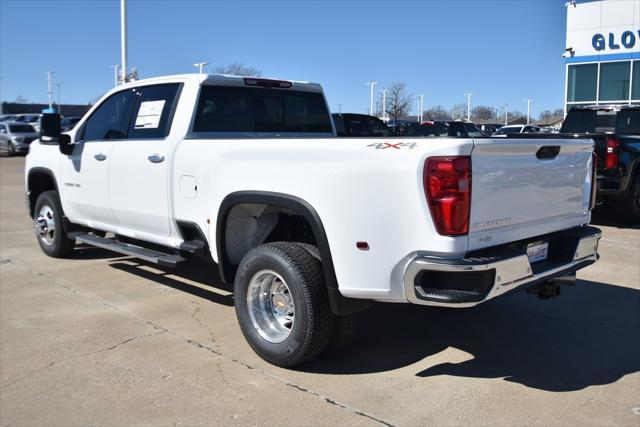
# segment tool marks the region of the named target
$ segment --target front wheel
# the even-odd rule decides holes
[[[45,191],[39,195],[36,201],[34,212],[34,223],[35,233],[39,244],[43,252],[49,256],[57,258],[65,257],[70,254],[74,247],[75,241],[67,237],[66,231],[64,225],[61,206],[57,191]]]
[[[12,157],[15,156],[16,152],[15,147],[11,141],[10,140],[7,144],[7,155]]]
[[[258,246],[250,251],[241,262],[235,279],[234,292],[236,314],[242,331],[249,344],[258,355],[268,362],[281,367],[292,367],[310,360],[320,353],[327,345],[331,337],[333,326],[333,319],[323,278],[320,261],[315,258],[306,250],[297,244],[289,242],[277,242]]]

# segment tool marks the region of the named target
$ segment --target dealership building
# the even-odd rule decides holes
[[[567,24],[565,57],[566,63],[565,94],[565,111],[571,110],[572,106],[590,104],[640,104],[640,0],[604,0],[596,1],[567,2]]]

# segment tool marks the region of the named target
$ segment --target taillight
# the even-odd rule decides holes
[[[605,169],[613,169],[617,168],[618,164],[618,155],[617,150],[620,144],[618,139],[614,136],[608,136],[606,140]]]
[[[424,177],[424,183],[427,200],[430,208],[431,215],[438,233],[442,235],[463,235],[468,233],[469,229],[470,206],[471,200],[471,160],[469,156],[457,156],[455,157],[431,157],[425,162]]]

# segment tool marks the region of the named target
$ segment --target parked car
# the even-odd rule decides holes
[[[10,121],[14,121],[17,116],[16,115],[6,114],[5,114],[0,116],[0,122]]]
[[[332,116],[337,135],[347,137],[376,137],[389,136],[391,135],[391,131],[387,125],[380,119],[376,117],[368,115],[352,113],[334,113]]]
[[[309,361],[330,345],[345,344],[354,331],[360,312],[377,301],[457,308],[477,305],[500,295],[527,288],[541,297],[557,296],[561,284],[575,282],[575,272],[597,261],[600,230],[590,226],[593,139],[567,138],[521,140],[481,138],[389,138],[363,140],[336,137],[320,84],[246,77],[194,74],[141,80],[121,85],[109,91],[69,133],[61,133],[58,114],[42,117],[42,137],[33,143],[25,165],[26,201],[41,251],[52,257],[69,257],[77,241],[142,259],[169,269],[196,257],[211,261],[224,283],[233,283],[235,311],[241,330],[250,345],[265,361],[288,368]]]
[[[484,135],[490,136],[500,129],[503,125],[499,124],[482,124],[480,125],[475,125],[481,130],[486,134]]]
[[[32,126],[37,130],[35,131],[39,131],[41,114],[18,114],[20,115],[16,115],[13,121],[28,124]]]
[[[80,121],[82,117],[78,116],[68,116],[70,117],[65,117],[61,119],[61,126],[62,132],[66,132],[70,130]]]
[[[411,125],[418,123],[416,122],[412,122],[404,120],[390,120],[386,123],[390,129],[392,134],[398,136],[403,136]]]
[[[23,154],[28,152],[30,144],[32,141],[38,138],[38,134],[34,127],[28,124],[17,122],[0,122],[0,149],[9,156],[13,156],[19,153]]]
[[[597,196],[599,201],[605,204],[604,208],[612,210],[624,222],[631,224],[640,224],[640,106],[618,105],[592,106],[575,107],[568,112],[561,129],[561,133],[572,133],[585,134],[594,139],[597,158]]]
[[[491,137],[505,137],[509,135],[520,133],[541,133],[541,128],[537,126],[533,125],[509,125],[507,126],[503,126],[494,133]]]
[[[426,121],[419,124],[416,124],[409,126],[405,135],[408,137],[422,136],[437,137],[453,137],[476,138],[481,138],[487,136],[472,123],[457,121]]]

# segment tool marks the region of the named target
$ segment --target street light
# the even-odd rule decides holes
[[[369,113],[370,115],[374,115],[374,109],[373,111],[374,101],[374,86],[379,82],[375,81],[372,81],[364,83],[370,85],[370,108]]]
[[[419,102],[419,122],[422,122],[423,120],[424,103],[423,103],[425,95],[423,94],[419,95],[418,94]]]
[[[48,88],[48,101],[49,109],[51,109],[53,104],[52,80],[52,77],[53,71],[47,71],[46,74],[47,74]]]
[[[199,74],[203,74],[203,70],[204,66],[208,65],[210,63],[208,62],[201,62],[199,63],[194,63],[193,66],[199,68]]]
[[[127,83],[127,28],[126,5],[126,0],[121,0],[120,4],[121,6],[121,67],[122,78],[121,79],[122,83]]]
[[[530,105],[532,101],[532,99],[525,99],[527,100],[523,100],[523,102],[527,102],[527,119],[526,124],[529,124],[530,122]]]
[[[508,124],[508,103],[506,103],[504,109],[505,107],[505,126],[509,125]]]
[[[382,120],[385,121],[386,121],[386,94],[388,91],[387,89],[380,90],[381,93],[382,91]]]
[[[467,119],[470,123],[470,114],[471,96],[475,94],[473,93],[464,93],[463,95],[467,96]]]

